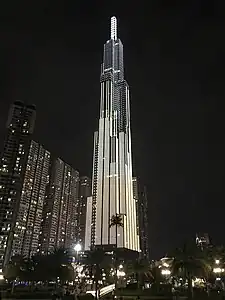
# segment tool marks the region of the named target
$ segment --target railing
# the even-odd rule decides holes
[[[99,294],[97,298],[100,298],[112,292],[115,288],[115,284],[110,284],[112,285],[109,285],[100,289]],[[87,291],[86,293],[92,294],[95,298],[96,292],[97,291]]]

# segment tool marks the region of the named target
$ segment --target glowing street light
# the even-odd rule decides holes
[[[224,269],[222,268],[216,267],[218,268],[214,268],[213,271],[215,273],[220,273],[224,272]]]
[[[124,271],[117,270],[117,276],[120,277],[124,277],[126,275]]]
[[[77,253],[81,251],[82,248],[80,244],[79,243],[75,245],[74,248],[74,249]]]
[[[76,253],[77,259],[78,264],[79,262],[79,252],[80,252],[82,248],[81,244],[77,243],[74,247],[74,249]]]
[[[167,275],[171,275],[171,271],[167,269],[162,269],[161,272],[161,274],[166,276]]]
[[[215,264],[219,265],[220,261],[221,260],[217,259],[215,260]]]
[[[168,268],[169,266],[169,264],[165,262],[163,264],[164,267]]]

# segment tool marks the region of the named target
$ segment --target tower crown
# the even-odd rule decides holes
[[[112,17],[111,18],[111,39],[116,40],[117,40],[117,20],[115,16],[114,16]]]

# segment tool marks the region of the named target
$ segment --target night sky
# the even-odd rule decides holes
[[[0,11],[0,140],[2,145],[5,123],[10,103],[16,100],[22,100],[37,104],[37,118],[34,138],[51,151],[79,170],[82,175],[91,175],[93,142],[93,132],[97,129],[98,123],[100,92],[99,77],[104,42],[109,38],[109,25],[111,15],[117,15],[119,24],[119,35],[124,45],[124,52],[126,77],[131,89],[131,112],[134,172],[148,188],[150,243],[152,257],[158,257],[186,241],[193,239],[196,232],[208,232],[213,242],[225,244],[224,222],[225,202],[225,171],[224,157],[225,153],[224,134],[225,125],[224,118],[225,81],[224,1],[171,1],[147,0],[148,6],[141,5],[141,1],[119,1],[114,4],[110,1],[2,1]]]

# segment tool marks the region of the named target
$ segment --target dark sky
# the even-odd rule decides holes
[[[124,43],[126,76],[131,89],[133,156],[136,174],[148,188],[150,227],[150,244],[153,257],[162,255],[171,249],[182,243],[184,239],[189,240],[199,231],[208,232],[215,243],[225,243],[224,225],[225,197],[224,156],[225,152],[224,135],[225,128],[223,103],[225,95],[225,50],[224,33],[225,29],[223,0],[219,1],[172,1],[148,0],[145,7],[140,0],[135,2],[122,0],[117,2],[103,1],[2,1],[0,11],[0,139],[2,143],[7,113],[10,103],[17,99],[35,103],[37,107],[37,117],[35,137],[39,142],[79,170],[83,174],[91,175],[93,132],[97,129],[99,110],[99,79],[103,45],[109,37],[109,18],[115,14],[119,20],[119,35]]]

